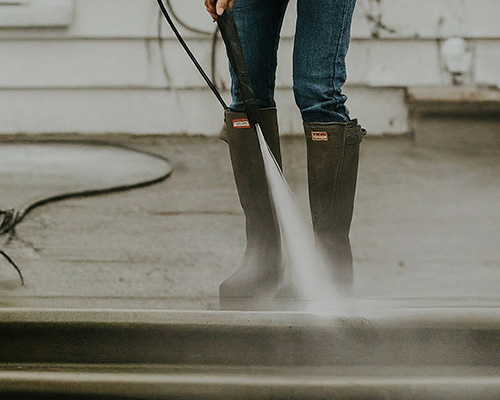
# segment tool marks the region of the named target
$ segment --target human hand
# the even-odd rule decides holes
[[[205,6],[207,11],[212,17],[215,22],[219,16],[223,14],[226,8],[232,8],[233,5],[235,0],[205,0]]]

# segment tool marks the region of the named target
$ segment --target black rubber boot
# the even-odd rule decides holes
[[[219,292],[221,298],[264,298],[273,297],[281,282],[283,273],[281,263],[281,245],[280,232],[271,200],[264,166],[257,135],[255,129],[249,125],[245,114],[229,111],[225,115],[226,130],[233,170],[241,205],[244,211],[246,223],[247,246],[241,265],[231,276],[220,285]],[[276,109],[266,109],[261,111],[261,127],[265,137],[276,159],[281,167],[281,160]]]
[[[304,123],[307,147],[308,177],[310,205],[313,225],[317,240],[325,252],[328,260],[332,267],[332,278],[342,295],[351,296],[353,281],[353,260],[349,236],[354,206],[355,192],[359,159],[359,145],[366,131],[358,124],[356,119],[348,123]]]

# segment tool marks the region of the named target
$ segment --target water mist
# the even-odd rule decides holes
[[[315,244],[314,235],[311,222],[305,217],[278,164],[264,138],[261,128],[257,125],[257,134],[260,145],[270,192],[275,209],[277,218],[281,231],[284,260],[287,262],[287,280],[293,287],[300,299],[316,303],[316,307],[319,301],[335,300],[340,298],[338,291],[332,280],[332,275],[330,271],[333,267],[326,262],[326,258],[320,248]]]

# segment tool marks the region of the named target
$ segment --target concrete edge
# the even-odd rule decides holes
[[[500,377],[490,371],[464,376],[455,376],[452,369],[448,374],[440,374],[433,376],[406,376],[398,373],[387,376],[373,374],[348,376],[270,373],[253,373],[225,374],[222,369],[217,372],[193,373],[180,370],[174,373],[164,374],[102,373],[58,372],[44,372],[0,371],[0,393],[25,393],[108,396],[115,398],[152,399],[161,398],[210,398],[225,399],[264,398],[287,398],[314,399],[319,398],[340,399],[350,398],[423,399],[427,398],[438,399],[463,399],[467,398],[496,399],[500,396]]]
[[[500,90],[495,90],[488,88],[460,86],[454,87],[409,87],[407,90],[407,101],[412,111],[425,114],[429,113],[437,115],[447,114],[474,115],[497,115],[500,111]]]
[[[22,323],[83,324],[131,325],[135,324],[173,326],[177,325],[210,326],[237,326],[274,327],[293,326],[328,327],[379,328],[388,327],[392,328],[500,329],[500,307],[453,307],[389,308],[381,309],[357,306],[349,310],[345,307],[337,313],[327,312],[242,311],[144,310],[116,309],[65,309],[5,308],[0,310],[0,324]]]

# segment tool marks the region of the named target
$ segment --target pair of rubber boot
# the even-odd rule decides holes
[[[307,147],[308,181],[311,212],[314,232],[327,256],[328,262],[331,266],[331,279],[345,296],[349,296],[353,282],[353,264],[349,233],[352,218],[359,157],[359,145],[365,132],[354,120],[349,123],[304,123]],[[273,298],[280,292],[284,277],[284,270],[282,260],[281,234],[270,195],[256,130],[248,124],[245,114],[231,111],[225,113],[225,128],[220,138],[228,142],[233,170],[241,205],[245,213],[247,245],[243,259],[238,269],[219,286],[220,298]],[[276,108],[261,109],[261,127],[265,138],[276,160],[281,167],[281,156]]]

